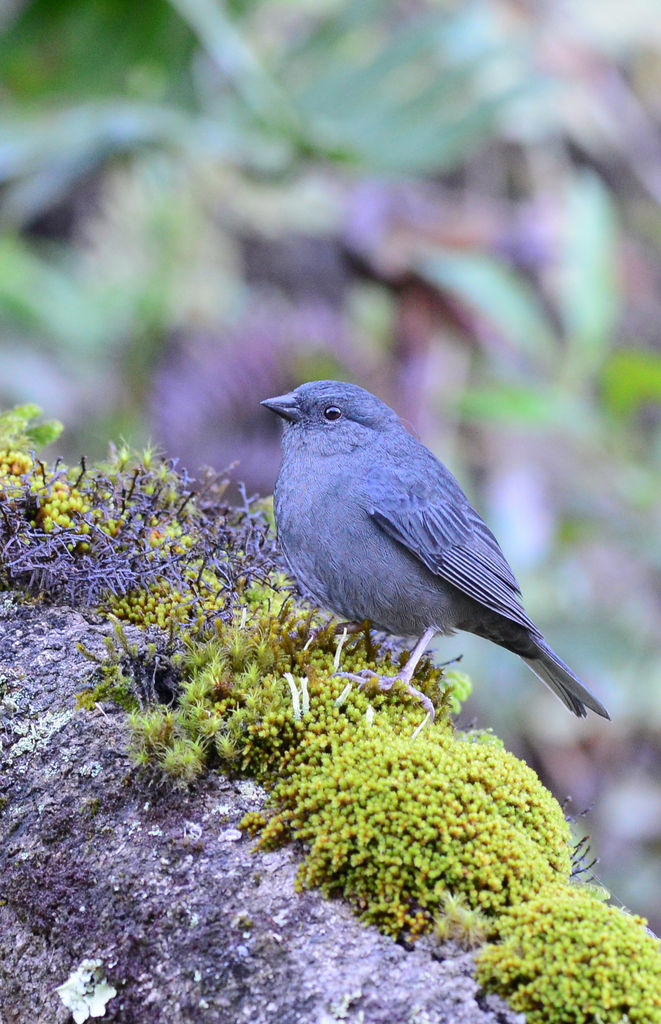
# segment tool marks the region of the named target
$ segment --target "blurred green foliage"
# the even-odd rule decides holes
[[[631,0],[624,17],[616,0],[587,0],[573,7],[492,0],[423,0],[389,4],[343,0],[141,0],[14,0],[0,10],[0,407],[34,401],[67,424],[61,443],[66,458],[102,457],[108,438],[123,435],[138,446],[151,436],[190,467],[241,460],[237,475],[265,492],[272,486],[279,440],[260,416],[258,400],[316,375],[351,378],[384,396],[451,465],[496,531],[522,582],[527,606],[561,654],[598,690],[615,717],[613,728],[573,723],[492,651],[461,639],[472,673],[493,678],[498,700],[473,707],[500,731],[523,724],[529,754],[561,795],[571,791],[582,808],[605,791],[619,809],[641,771],[649,784],[661,774],[661,340],[661,37],[655,0]],[[639,823],[595,820],[603,862],[629,866],[629,890],[616,892],[645,913],[661,896],[653,887],[661,832]]]

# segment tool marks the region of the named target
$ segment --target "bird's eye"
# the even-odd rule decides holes
[[[327,420],[332,421],[336,420],[340,418],[342,414],[340,408],[336,406],[332,405],[324,408],[324,416]]]

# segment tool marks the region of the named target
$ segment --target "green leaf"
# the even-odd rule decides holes
[[[190,63],[195,49],[195,39],[189,27],[161,0],[96,0],[92,3],[80,3],[70,0],[31,0],[27,3],[2,5],[3,30],[0,34],[0,64],[3,70],[3,87],[17,99],[30,103],[51,102],[57,98],[114,96],[128,88],[135,97],[158,98],[167,89],[168,99],[187,100],[194,94]]]
[[[471,678],[466,674],[456,670],[451,669],[443,672],[442,683],[447,685],[451,690],[452,699],[451,704],[453,714],[458,714],[461,710],[462,704],[468,699],[472,692],[473,686]]]
[[[525,279],[506,266],[488,257],[477,254],[435,249],[432,254],[417,261],[417,269],[426,280],[454,297],[485,319],[500,335],[522,353],[551,366],[556,350],[554,335],[543,305]]]
[[[473,420],[491,421],[528,426],[546,426],[562,420],[566,411],[566,404],[561,397],[556,397],[547,391],[543,391],[530,387],[493,383],[488,390],[470,389],[464,393],[459,401],[459,408],[463,416]]]
[[[617,219],[609,190],[594,174],[583,172],[573,182],[569,191],[566,215],[565,241],[562,258],[559,299],[560,312],[568,342],[566,372],[567,378],[582,379],[600,366],[608,351],[619,313],[620,299],[616,268]]]
[[[622,415],[631,415],[643,404],[649,402],[661,402],[661,356],[657,352],[638,350],[619,350],[612,355],[605,366],[602,381],[603,393],[608,404],[615,413]]]
[[[52,419],[28,429],[27,436],[33,447],[40,448],[47,446],[56,440],[60,435],[63,429],[63,425],[59,420]]]
[[[89,347],[101,345],[107,335],[107,311],[97,304],[65,263],[54,259],[48,261],[38,256],[20,239],[9,236],[0,239],[0,323],[18,328],[41,338],[41,343],[46,347],[58,344],[71,355],[87,351]]]
[[[300,114],[313,150],[345,155],[345,159],[380,171],[429,173],[458,163],[495,129],[496,120],[514,97],[531,88],[534,78],[511,39],[503,34],[497,22],[482,10],[478,18],[474,8],[451,16],[437,9],[399,22],[396,29],[391,16],[374,4],[363,17],[346,18],[346,11],[332,17],[283,63],[282,76]],[[354,11],[364,5],[348,5]]]
[[[289,97],[261,60],[258,51],[252,46],[247,33],[242,32],[239,20],[229,16],[222,0],[169,0],[170,4],[195,32],[201,45],[225,75],[229,76],[250,111],[274,125],[287,135],[299,136],[299,124],[297,115],[291,104]]]
[[[179,154],[203,152],[213,159],[223,158],[260,164],[279,163],[279,150],[265,141],[257,146],[250,132],[239,129],[227,119],[198,117],[183,109],[157,104],[120,100],[83,102],[59,109],[43,108],[28,112],[16,106],[4,105],[0,117],[0,184],[4,185],[0,215],[5,224],[19,224],[37,215],[68,192],[76,181],[118,154],[134,154],[153,149]]]

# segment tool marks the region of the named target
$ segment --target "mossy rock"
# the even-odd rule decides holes
[[[417,671],[416,685],[437,703],[436,721],[420,731],[423,713],[419,703],[397,687],[384,694],[375,686],[349,688],[333,673],[338,667],[355,673],[368,666],[389,675],[399,667],[395,658],[365,633],[348,641],[339,658],[333,627],[293,604],[280,604],[278,616],[267,606],[265,592],[229,624],[218,623],[213,641],[192,648],[178,708],[160,711],[147,761],[185,782],[213,764],[258,778],[271,791],[267,808],[243,821],[265,847],[299,839],[306,850],[297,883],[347,898],[361,917],[390,935],[414,937],[429,930],[461,939],[472,933],[495,940],[479,958],[479,979],[486,989],[503,995],[534,1024],[660,1024],[661,958],[657,942],[646,933],[643,922],[601,902],[587,889],[571,884],[570,831],[559,805],[530,768],[488,735],[456,732],[449,712],[455,698],[450,680],[424,658]],[[134,718],[137,753],[147,752],[139,715]]]
[[[454,693],[428,659],[421,663],[415,683],[439,705],[435,721],[420,732],[424,716],[421,705],[405,691],[350,688],[333,671],[340,663],[334,631],[294,608],[276,618],[265,607],[228,626],[218,625],[216,638],[196,651],[197,664],[183,684],[179,707],[134,716],[136,757],[156,763],[177,781],[188,781],[192,772],[214,762],[256,777],[272,789],[267,819],[247,823],[260,832],[263,846],[290,838],[302,840],[308,849],[298,882],[348,897],[363,917],[393,935],[426,931],[442,911],[443,897],[449,891],[462,897],[466,905],[492,919],[551,882],[567,880],[570,872],[570,831],[560,807],[531,769],[491,739],[455,732],[448,710]],[[380,652],[366,632],[348,642],[341,653],[341,668],[354,673],[370,665],[390,674],[397,668],[389,651]]]
[[[214,501],[195,494],[187,477],[149,451],[138,457],[121,448],[103,468],[45,466],[27,448],[53,437],[58,425],[30,430],[36,410],[31,405],[0,419],[0,577],[31,592],[97,606],[102,612],[168,633],[170,654],[154,646],[153,663],[139,666],[144,677],[166,670],[180,690],[173,706],[152,705],[131,713],[133,759],[183,788],[213,767],[257,778],[271,793],[265,811],[246,819],[243,826],[259,833],[261,846],[299,839],[306,850],[297,883],[347,897],[363,919],[394,936],[414,936],[433,929],[441,936],[489,938],[496,941],[479,955],[478,976],[485,988],[500,993],[533,1024],[661,1024],[661,954],[640,920],[598,901],[589,891],[571,885],[570,831],[560,807],[532,770],[488,734],[456,731],[451,716],[468,693],[466,678],[437,668],[425,657],[416,669],[415,685],[435,702],[436,720],[425,725],[420,703],[396,686],[385,694],[374,684],[353,688],[335,674],[339,668],[353,674],[367,668],[392,676],[407,659],[368,631],[338,639],[334,622],[299,604],[281,573],[264,507],[232,511],[220,503],[223,483],[213,485]],[[132,654],[121,645],[100,670],[101,682],[80,703],[112,698],[133,706],[125,685]]]

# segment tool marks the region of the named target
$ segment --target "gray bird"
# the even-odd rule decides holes
[[[448,634],[458,629],[484,637],[519,655],[576,716],[586,717],[587,708],[608,719],[608,712],[552,650],[521,604],[519,586],[494,536],[471,505],[450,471],[406,430],[393,410],[362,387],[327,379],[302,385],[291,392],[260,403],[284,419],[283,457],[273,496],[278,539],[293,575],[321,606],[353,622],[369,620],[374,627],[397,636],[419,638],[400,675],[380,680],[381,689],[388,689],[399,678],[434,716],[430,702],[411,683],[415,667],[435,634]]]

